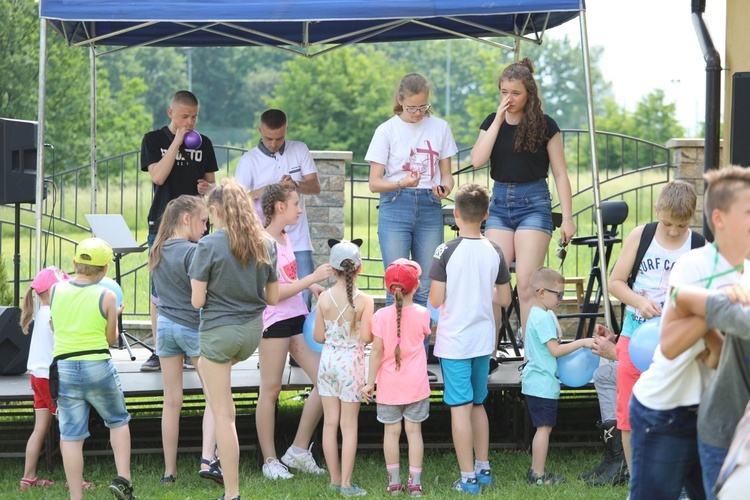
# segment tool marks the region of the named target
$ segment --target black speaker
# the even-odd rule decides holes
[[[30,346],[31,335],[24,335],[19,324],[21,312],[20,308],[10,307],[0,307],[0,375],[18,375],[26,372]]]
[[[730,145],[730,163],[746,167],[750,167],[750,72],[738,72],[733,75],[732,92],[731,144]]]
[[[0,118],[0,175],[3,181],[0,187],[0,204],[27,203],[34,203],[36,194],[36,178],[37,150],[36,146],[37,134],[37,122]]]

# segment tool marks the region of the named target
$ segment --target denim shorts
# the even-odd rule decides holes
[[[488,396],[488,379],[490,354],[483,356],[465,359],[452,359],[440,358],[440,365],[444,382],[444,390],[443,401],[448,406],[461,406],[467,404],[482,405]]]
[[[380,423],[387,424],[393,424],[399,422],[403,419],[416,423],[424,422],[429,416],[429,409],[430,405],[429,396],[425,399],[405,405],[392,405],[377,403],[377,419]]]
[[[527,407],[531,416],[532,424],[535,427],[548,426],[555,427],[558,409],[558,400],[525,395]]]
[[[186,354],[190,357],[196,357],[200,355],[199,346],[199,334],[198,330],[180,324],[161,314],[157,316],[156,354],[161,357],[178,356]]]
[[[84,361],[58,360],[59,382],[59,392],[57,400],[59,418],[60,438],[64,441],[77,441],[84,440],[90,435],[88,429],[90,407],[94,407],[104,421],[106,427],[113,429],[127,424],[131,420],[127,410],[119,376],[111,359]]]
[[[200,355],[216,363],[227,363],[233,360],[242,361],[250,357],[256,350],[260,342],[263,328],[262,315],[258,316],[243,324],[237,325],[224,325],[209,329],[200,331]]]
[[[521,230],[536,230],[552,234],[554,227],[551,214],[551,199],[548,185],[546,179],[539,180],[527,183],[506,183],[494,182],[489,210],[489,215],[484,228],[512,231]]]

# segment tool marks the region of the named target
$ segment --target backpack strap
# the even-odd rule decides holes
[[[627,281],[628,287],[632,289],[636,277],[643,259],[655,235],[657,224],[658,226],[658,221],[647,223],[644,227],[636,254],[632,269]]]
[[[692,231],[691,236],[691,249],[695,249],[704,246],[706,242],[705,237],[701,234],[695,231]]]

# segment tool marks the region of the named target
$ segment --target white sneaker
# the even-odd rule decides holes
[[[326,471],[318,466],[313,456],[311,451],[313,444],[312,442],[308,450],[300,454],[294,453],[293,448],[290,446],[284,455],[282,456],[281,461],[290,468],[297,469],[303,472],[316,475],[325,474]]]
[[[285,479],[292,479],[294,475],[289,472],[286,466],[281,463],[278,459],[272,457],[266,458],[266,463],[262,467],[263,476],[270,480]]]

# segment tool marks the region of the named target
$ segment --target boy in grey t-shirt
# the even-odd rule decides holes
[[[722,464],[727,454],[737,425],[744,413],[745,406],[750,398],[750,327],[750,308],[742,304],[750,304],[750,289],[738,285],[723,289],[718,293],[695,287],[678,287],[673,294],[673,300],[679,314],[697,316],[705,318],[706,327],[722,331],[725,336],[718,363],[716,375],[702,396],[698,414],[698,434],[702,457],[705,451],[718,458],[710,463],[702,461],[704,484],[707,494],[712,490]],[[706,360],[709,365],[716,362],[715,353]]]

